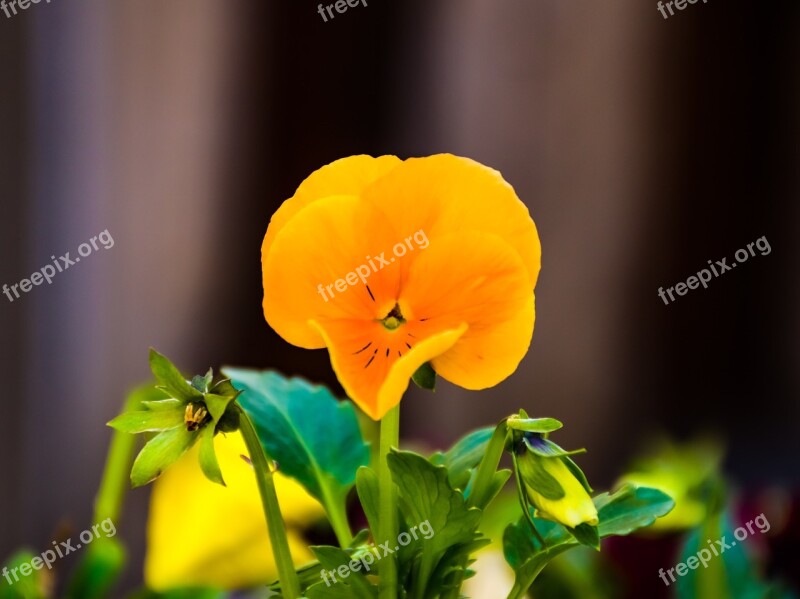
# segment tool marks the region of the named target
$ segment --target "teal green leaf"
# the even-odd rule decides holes
[[[212,482],[226,486],[215,452],[213,439],[215,434],[213,425],[207,425],[201,430],[199,442],[200,444],[199,457],[200,467],[205,476]]]
[[[427,596],[429,579],[437,567],[449,567],[441,562],[449,548],[457,545],[476,541],[479,535],[477,527],[482,512],[476,508],[468,508],[462,493],[449,486],[447,469],[435,466],[421,456],[414,453],[393,450],[387,458],[393,479],[399,490],[399,504],[401,512],[410,529],[423,524],[432,531],[428,538],[420,536],[412,542],[419,547],[420,565],[415,571],[414,587],[417,597]],[[464,567],[459,563],[453,563],[452,568]]]
[[[596,527],[585,523],[583,523],[574,528],[568,528],[569,531],[578,542],[582,544],[593,548],[599,551],[600,549],[600,539],[597,525]]]
[[[116,430],[127,433],[141,433],[151,431],[161,431],[183,426],[184,422],[184,411],[181,406],[176,409],[157,409],[154,411],[137,411],[122,413],[107,424]],[[159,402],[148,402],[151,403],[161,403]]]
[[[326,506],[333,504],[343,505],[346,495],[355,482],[357,469],[369,463],[369,448],[363,439],[352,402],[338,402],[327,388],[296,378],[288,379],[276,372],[226,368],[224,372],[242,392],[237,401],[251,418],[268,456],[279,463],[281,472],[298,480],[309,492]]]
[[[447,469],[450,483],[453,488],[466,489],[472,470],[478,466],[485,452],[494,431],[494,427],[488,427],[471,432],[457,441],[446,453],[438,452],[432,455],[430,460],[434,465],[443,466]]]
[[[108,596],[109,592],[118,579],[123,570],[126,560],[126,552],[124,547],[116,538],[105,537],[96,540],[86,550],[70,582],[67,599],[102,599]]]
[[[412,377],[413,382],[418,386],[423,389],[435,391],[436,381],[436,373],[430,363],[428,362],[419,367]]]
[[[152,372],[159,384],[170,396],[183,402],[198,401],[202,400],[203,394],[192,386],[183,376],[177,368],[164,356],[152,348],[150,350],[150,367]]]
[[[610,536],[625,536],[636,530],[649,526],[659,517],[664,516],[674,508],[674,500],[658,489],[625,484],[612,494],[604,493],[597,496],[593,500],[597,508],[600,521],[599,526],[599,535],[604,538]]]
[[[204,394],[209,392],[210,386],[213,380],[213,369],[210,368],[204,376],[197,375],[192,378],[191,385],[193,387],[197,390]]]
[[[197,438],[197,432],[190,432],[184,427],[179,427],[161,432],[148,442],[139,454],[134,462],[131,474],[131,481],[134,488],[147,484],[158,477],[162,472],[181,457],[193,444]]]
[[[676,576],[677,598],[682,599],[702,599],[712,595],[717,599],[759,599],[785,596],[777,586],[768,584],[760,578],[757,565],[747,550],[747,537],[742,541],[735,540],[734,531],[736,526],[727,510],[713,515],[704,524],[690,532],[681,550],[680,563],[686,564],[690,558],[694,558],[695,569],[687,568],[683,576]],[[702,551],[706,566],[697,565],[699,555]],[[711,541],[719,555],[715,555],[707,540]],[[757,535],[761,533],[757,526],[752,526]]]

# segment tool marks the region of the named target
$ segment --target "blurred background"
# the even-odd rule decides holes
[[[286,344],[265,324],[261,311],[260,244],[271,215],[311,171],[339,157],[355,154],[418,156],[447,152],[470,157],[500,170],[529,208],[543,241],[543,267],[537,288],[537,321],[531,350],[515,375],[496,388],[476,394],[441,382],[433,399],[415,388],[403,402],[403,436],[444,448],[469,428],[492,424],[523,404],[532,414],[563,419],[562,446],[590,448],[581,462],[596,488],[610,485],[649,438],[663,434],[679,440],[710,432],[727,442],[726,472],[745,496],[799,488],[800,359],[800,35],[800,4],[709,0],[664,19],[652,0],[520,0],[372,0],[324,22],[314,2],[295,0],[51,0],[0,20],[0,283],[11,285],[107,229],[115,243],[12,302],[0,295],[0,372],[5,389],[0,399],[0,560],[21,544],[44,548],[64,521],[82,530],[88,522],[111,431],[104,424],[118,412],[127,389],[148,378],[147,349],[153,345],[190,373],[226,364],[276,369],[339,388],[325,351],[310,352]],[[666,306],[656,294],[763,236],[773,249]],[[121,531],[137,562],[142,558],[148,489],[132,492]],[[778,559],[777,575],[798,576],[797,545]]]

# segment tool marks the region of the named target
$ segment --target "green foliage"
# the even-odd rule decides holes
[[[151,348],[150,353],[150,366],[153,374],[159,384],[156,393],[111,421],[107,424],[118,431],[134,434],[143,433],[157,433],[147,443],[135,460],[131,472],[131,482],[134,487],[142,486],[157,478],[162,472],[176,461],[197,442],[201,442],[200,465],[205,475],[213,482],[224,485],[224,480],[218,464],[214,449],[213,438],[217,433],[235,430],[238,423],[233,406],[238,393],[225,379],[212,386],[213,373],[210,369],[205,376],[195,376],[190,383],[166,357]]]
[[[95,540],[86,550],[76,571],[71,579],[67,599],[101,599],[106,596],[117,580],[125,565],[126,559],[126,552],[124,546],[114,538],[107,537]]]
[[[477,528],[482,512],[476,508],[468,508],[462,493],[449,485],[447,468],[434,465],[415,453],[394,451],[387,457],[393,479],[399,490],[399,507],[404,520],[412,527],[426,523],[432,531],[428,539],[421,535],[414,539],[412,558],[417,563],[410,569],[414,579],[405,587],[413,590],[413,597],[426,598],[436,597],[447,590],[453,583],[460,580],[459,575],[464,566],[462,560],[483,543]]]
[[[413,382],[418,386],[423,389],[435,391],[436,381],[436,373],[429,362],[427,362],[419,367],[412,377]]]
[[[8,570],[8,577],[14,583],[10,585],[5,578],[0,578],[0,599],[46,599],[47,579],[50,575],[49,569],[36,569],[30,568],[32,560],[36,557],[31,551],[23,550],[13,555],[4,565]],[[13,571],[23,565],[31,570],[28,575],[24,576],[17,570],[16,575],[20,580],[16,580]]]
[[[446,453],[438,452],[432,455],[430,460],[433,465],[446,467],[450,483],[453,488],[466,489],[472,473],[483,457],[495,427],[488,427],[471,432],[457,442]]]
[[[342,513],[348,491],[353,487],[358,469],[369,463],[369,447],[363,440],[353,405],[348,402],[339,402],[326,387],[311,384],[299,378],[286,378],[276,372],[226,368],[224,372],[242,392],[237,400],[253,421],[260,440],[270,458],[278,462],[281,472],[296,479],[332,513]]]
[[[514,568],[516,575],[515,587],[510,597],[522,597],[541,570],[557,555],[578,545],[580,541],[566,528],[556,523],[533,517],[536,528],[544,543],[533,534],[527,519],[523,517],[516,523],[509,525],[504,534],[504,552],[508,563]],[[638,529],[648,526],[673,508],[674,502],[669,496],[655,489],[625,485],[612,494],[605,493],[593,498],[600,520],[597,530],[600,538],[611,536],[624,536]]]

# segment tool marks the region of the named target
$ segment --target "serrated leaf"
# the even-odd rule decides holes
[[[321,567],[320,576],[325,582],[308,588],[307,594],[310,599],[323,598],[345,597],[349,599],[374,599],[378,597],[378,587],[370,583],[365,576],[360,562],[350,567],[353,553],[336,547],[328,546],[312,546],[311,549],[317,558]],[[340,594],[345,590],[347,594]],[[346,567],[340,570],[342,566]]]
[[[336,400],[327,388],[296,378],[288,379],[276,372],[226,368],[224,372],[241,392],[238,402],[251,418],[268,455],[279,463],[281,472],[296,479],[327,508],[329,502],[336,502],[342,510],[346,496],[355,482],[357,469],[369,463],[369,447],[363,440],[353,405],[349,402]]]
[[[139,454],[134,462],[131,474],[131,481],[134,488],[147,484],[159,476],[167,468],[181,457],[193,444],[197,438],[197,432],[190,432],[184,427],[178,427],[160,433],[148,442]]]
[[[118,416],[108,423],[109,426],[119,431],[132,434],[153,431],[159,431],[171,429],[179,426],[183,426],[184,422],[184,411],[182,407],[175,409],[160,409],[153,411],[136,411],[124,413]]]
[[[419,367],[412,376],[413,382],[420,388],[428,390],[435,391],[436,381],[436,373],[430,363],[428,362]]]
[[[201,401],[204,395],[192,386],[183,376],[170,360],[155,350],[151,348],[149,361],[151,370],[159,384],[171,397],[178,399],[184,402],[197,401]]]
[[[447,469],[435,466],[418,454],[393,450],[387,458],[393,479],[399,490],[398,504],[405,521],[412,526],[426,523],[432,532],[429,538],[420,537],[413,542],[419,545],[420,567],[415,572],[414,588],[418,596],[426,596],[429,580],[436,567],[447,567],[440,562],[448,550],[457,544],[474,542],[478,538],[477,527],[482,512],[476,508],[468,508],[462,494],[449,485]]]

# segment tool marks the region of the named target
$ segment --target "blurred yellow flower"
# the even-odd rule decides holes
[[[528,349],[534,328],[534,288],[540,269],[541,250],[538,235],[528,210],[498,172],[466,158],[445,154],[403,161],[393,156],[355,156],[338,160],[312,173],[272,217],[262,247],[265,320],[288,342],[309,349],[328,348],[333,368],[348,396],[376,421],[399,402],[412,375],[428,361],[439,376],[472,391],[492,387],[513,373]]]
[[[145,580],[148,587],[159,592],[172,588],[206,586],[225,590],[246,588],[271,582],[277,577],[262,508],[252,467],[240,457],[248,454],[239,432],[225,435],[217,435],[214,440],[216,452],[227,483],[227,488],[210,482],[197,465],[197,447],[188,452],[154,483],[149,513]],[[322,508],[297,482],[277,474],[275,480],[279,499],[287,526],[292,557],[298,565],[311,561],[313,557],[301,535],[302,529],[325,515]]]

